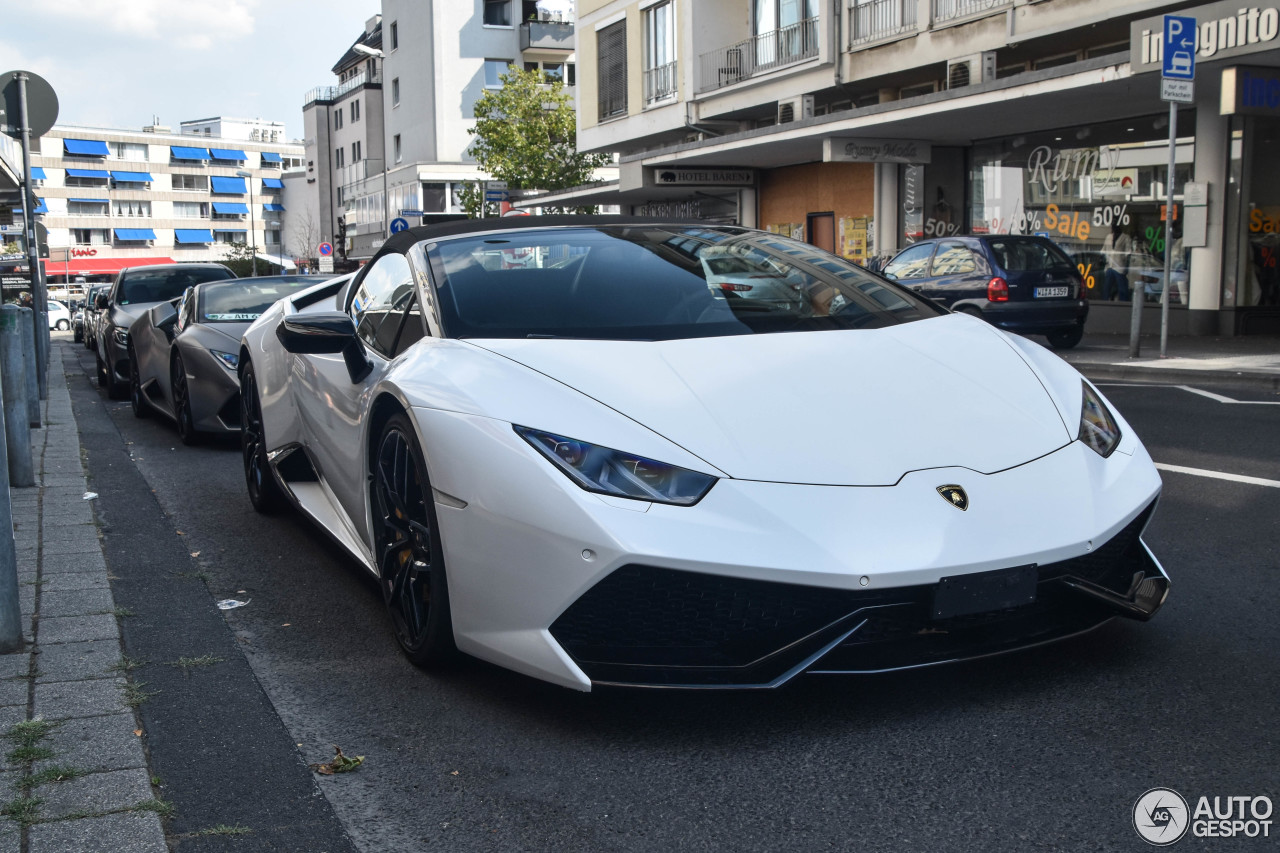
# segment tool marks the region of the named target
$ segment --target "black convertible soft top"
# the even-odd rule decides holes
[[[450,236],[525,228],[577,226],[658,225],[695,225],[708,226],[712,224],[701,220],[610,215],[584,215],[563,214],[559,215],[534,215],[461,220],[421,226],[402,231],[390,237],[361,270],[352,284],[351,292],[355,292],[368,269],[384,255],[395,253],[402,254],[410,247],[418,242]]]

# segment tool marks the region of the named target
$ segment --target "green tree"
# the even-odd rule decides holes
[[[481,169],[513,190],[562,190],[588,183],[595,170],[611,163],[610,155],[579,153],[576,147],[576,117],[571,97],[559,81],[547,84],[538,70],[525,71],[510,65],[508,71],[500,77],[501,89],[485,90],[474,106],[476,125],[468,130],[476,137],[470,149]],[[473,218],[487,212],[479,186],[469,185],[462,193],[464,208]],[[571,212],[595,212],[595,207],[567,208]],[[547,206],[552,212],[564,212],[566,208]]]
[[[226,255],[221,262],[230,269],[238,277],[249,277],[253,275],[253,262],[254,254],[250,246],[244,242],[232,242],[227,245]],[[264,274],[269,272],[264,263],[259,261],[259,272]]]

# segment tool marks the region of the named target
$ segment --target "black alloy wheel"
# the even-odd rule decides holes
[[[246,360],[241,371],[240,380],[241,449],[248,494],[256,511],[263,514],[274,514],[286,507],[286,499],[269,466],[263,429],[261,408],[252,364]]]
[[[186,377],[185,367],[180,353],[175,353],[171,367],[171,393],[177,430],[182,443],[188,447],[199,443],[199,435],[194,425],[191,408],[189,388]]]
[[[405,415],[397,414],[384,426],[376,447],[372,487],[372,509],[374,553],[386,605],[400,646],[414,664],[427,669],[447,664],[456,656],[451,624],[445,568],[431,487],[413,428]]]
[[[149,417],[150,413],[150,406],[142,391],[140,373],[135,350],[131,345],[129,349],[130,375],[129,392],[131,407],[135,417],[141,419]]]
[[[1072,348],[1079,344],[1083,336],[1083,325],[1078,325],[1068,330],[1050,333],[1046,335],[1052,348],[1059,350]]]

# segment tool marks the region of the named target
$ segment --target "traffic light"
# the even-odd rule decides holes
[[[339,217],[337,221],[336,244],[335,248],[344,261],[347,257],[346,226],[345,217]]]

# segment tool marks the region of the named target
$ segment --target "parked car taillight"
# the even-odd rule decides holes
[[[1009,292],[1007,283],[1002,277],[995,277],[990,280],[987,289],[987,300],[994,302],[1002,302],[1009,301]]]

